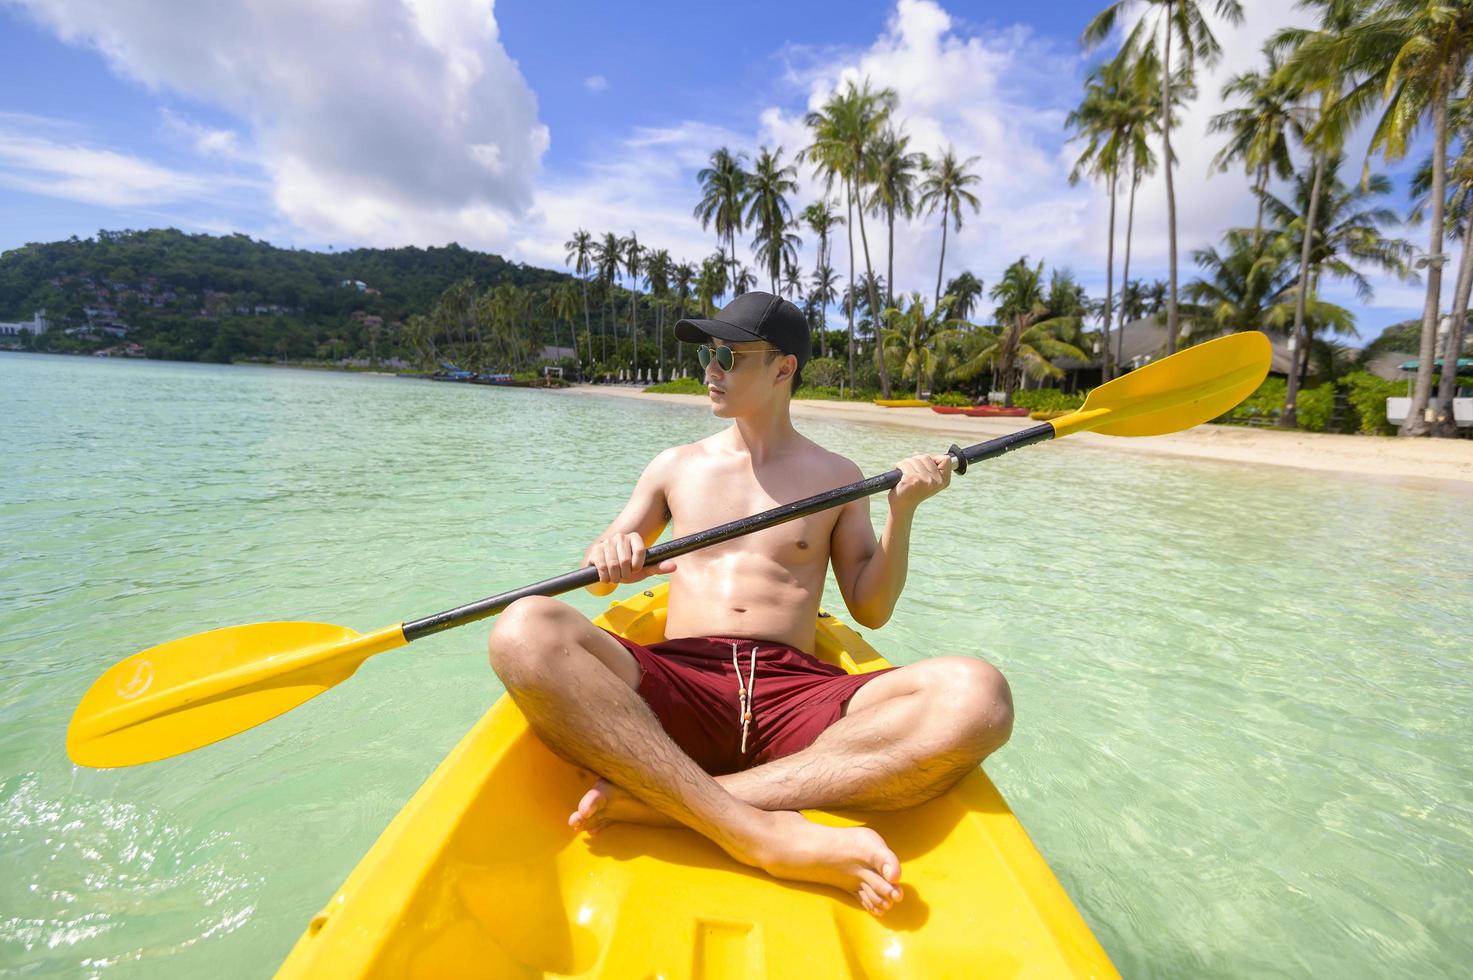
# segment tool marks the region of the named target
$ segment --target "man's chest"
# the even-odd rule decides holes
[[[674,534],[680,536],[744,518],[831,489],[827,483],[815,480],[812,473],[805,473],[798,464],[785,467],[772,466],[756,471],[744,467],[726,466],[691,467],[667,493]],[[827,559],[830,535],[838,515],[838,509],[830,509],[751,534],[744,539],[749,547],[757,544],[763,551],[778,551],[785,560]]]

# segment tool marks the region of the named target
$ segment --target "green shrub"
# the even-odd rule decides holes
[[[929,400],[932,405],[947,407],[969,407],[973,403],[968,396],[957,392],[945,392],[934,396]]]
[[[802,384],[793,396],[794,400],[841,400],[840,389],[837,385],[824,385]]]
[[[1013,405],[1033,411],[1058,411],[1078,408],[1083,404],[1085,396],[1081,394],[1066,394],[1055,388],[1042,388],[1040,389],[1026,389],[1015,391],[1013,397]]]
[[[804,366],[802,375],[804,386],[837,389],[841,383],[847,383],[847,363],[835,357],[818,357],[812,359]]]
[[[1310,431],[1323,432],[1333,413],[1336,390],[1334,382],[1327,382],[1319,386],[1299,392],[1296,403],[1296,418],[1299,426]]]
[[[1241,403],[1224,416],[1220,421],[1245,421],[1253,419],[1276,420],[1285,407],[1287,383],[1284,378],[1270,376],[1250,395]]]
[[[703,381],[693,378],[680,378],[646,387],[642,390],[647,393],[662,393],[693,394],[702,395],[707,394],[707,388]]]
[[[1395,427],[1386,421],[1386,398],[1391,397],[1406,396],[1406,382],[1389,381],[1364,371],[1356,371],[1345,376],[1339,380],[1346,388],[1349,403],[1356,415],[1356,427],[1360,433],[1390,435],[1395,434]]]

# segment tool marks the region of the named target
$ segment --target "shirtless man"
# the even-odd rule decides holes
[[[995,668],[976,657],[937,657],[887,671],[851,676],[814,658],[816,618],[830,561],[850,615],[861,626],[877,629],[889,619],[905,582],[910,532],[916,507],[949,484],[950,456],[920,454],[901,461],[883,533],[876,540],[866,498],[645,568],[646,547],[671,523],[678,537],[862,479],[857,465],[798,434],[790,420],[790,397],[811,348],[806,320],[793,303],[752,291],[734,300],[712,320],[681,320],[676,337],[699,344],[713,413],[735,423],[714,436],[660,453],[643,472],[626,507],[585,555],[600,572],[596,595],[655,574],[671,574],[666,641],[647,649],[595,627],[580,612],[550,597],[523,598],[502,613],[489,640],[491,664],[539,737],[558,755],[600,777],[570,817],[569,824],[590,834],[615,821],[685,824],[709,838],[737,860],[779,877],[835,885],[877,916],[903,897],[898,858],[873,829],[817,825],[796,812],[806,808],[903,809],[946,792],[1010,736],[1013,714],[1008,684]]]

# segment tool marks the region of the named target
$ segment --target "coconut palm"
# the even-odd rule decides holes
[[[723,242],[729,247],[731,268],[735,270],[737,263],[735,248],[735,236],[744,229],[743,210],[746,205],[750,175],[741,167],[746,155],[741,153],[733,154],[724,146],[711,154],[709,166],[698,171],[697,178],[701,186],[702,196],[693,213],[701,222],[703,230],[714,224],[719,243]]]
[[[995,314],[1002,326],[995,346],[976,355],[995,365],[1005,392],[1005,405],[1011,407],[1018,380],[1015,366],[1020,360],[1037,376],[1061,376],[1062,372],[1051,363],[1056,357],[1066,356],[1087,362],[1088,355],[1060,335],[1078,335],[1078,317],[1072,314],[1051,315],[1043,287],[1043,261],[1030,268],[1025,255],[1008,267],[1002,278],[989,294],[998,304]],[[980,363],[968,366],[980,370]]]
[[[1290,236],[1251,234],[1245,229],[1233,229],[1224,236],[1222,253],[1211,247],[1194,250],[1192,258],[1205,274],[1187,284],[1183,293],[1196,306],[1189,315],[1193,339],[1205,339],[1222,333],[1255,330],[1284,333],[1291,327],[1296,303],[1294,257],[1298,249]],[[1314,300],[1309,306],[1310,320],[1337,333],[1354,333],[1352,314],[1338,306]]]
[[[650,290],[656,315],[657,349],[657,382],[664,381],[664,354],[663,331],[664,313],[670,293],[670,278],[672,270],[672,261],[668,250],[661,249],[648,251],[645,269],[646,282]]]
[[[803,278],[795,259],[791,261],[785,260],[782,278],[780,282],[780,291],[783,296],[801,303],[804,299]]]
[[[728,268],[726,256],[718,251],[703,261],[697,285],[697,299],[703,317],[708,318],[714,316],[716,304],[728,291]]]
[[[677,320],[685,318],[688,303],[694,294],[699,274],[697,267],[688,262],[680,262],[673,267],[672,280]],[[684,351],[677,339],[677,367],[685,363]]]
[[[867,204],[872,214],[885,216],[887,224],[887,279],[891,290],[886,299],[887,306],[894,306],[894,227],[897,211],[907,219],[914,215],[917,176],[927,162],[923,154],[909,152],[909,138],[888,125],[879,134],[871,150],[872,189]]]
[[[915,380],[914,398],[920,399],[924,388],[930,386],[947,350],[955,341],[962,322],[949,317],[946,304],[928,311],[919,293],[912,293],[908,309],[890,307],[883,311],[884,328],[879,335],[891,362],[897,366],[902,380]]]
[[[1450,128],[1450,106],[1466,83],[1473,58],[1473,4],[1443,0],[1383,0],[1367,15],[1340,18],[1335,32],[1323,31],[1300,44],[1301,68],[1312,71],[1311,58],[1318,62],[1320,73],[1344,69],[1357,80],[1324,128],[1340,132],[1385,100],[1367,154],[1380,150],[1388,161],[1404,157],[1414,133],[1424,120],[1430,120],[1433,135],[1430,232],[1427,259],[1427,279],[1418,367],[1410,409],[1400,431],[1403,436],[1429,435],[1432,426],[1425,416],[1430,397],[1441,296],[1442,268],[1448,258],[1444,251],[1447,163]]]
[[[1069,176],[1071,186],[1086,175],[1103,178],[1109,200],[1107,243],[1107,288],[1102,307],[1103,341],[1103,375],[1106,380],[1111,378],[1110,338],[1114,298],[1114,260],[1117,186],[1132,129],[1137,124],[1136,109],[1141,103],[1132,99],[1134,65],[1123,57],[1095,66],[1086,80],[1085,95],[1081,104],[1066,117],[1066,126],[1074,130],[1076,139],[1085,141],[1085,146]]]
[[[829,306],[836,302],[839,296],[838,288],[839,276],[833,269],[826,265],[821,265],[812,273],[809,299],[816,304],[819,312],[819,327],[821,356],[828,357],[829,353],[827,345],[826,311]]]
[[[947,240],[948,216],[958,234],[962,226],[962,206],[967,205],[974,214],[980,212],[980,200],[968,188],[981,183],[981,177],[970,169],[980,160],[974,156],[958,162],[954,149],[948,147],[939,158],[926,160],[925,175],[920,185],[917,209],[929,215],[939,212],[941,216],[941,248],[933,307],[939,306]]]
[[[1391,192],[1391,183],[1384,175],[1370,174],[1362,184],[1347,188],[1337,176],[1344,158],[1337,154],[1317,162],[1318,181],[1301,174],[1294,182],[1292,203],[1267,193],[1262,195],[1265,211],[1283,235],[1291,240],[1302,255],[1306,250],[1305,231],[1311,206],[1310,195],[1315,184],[1319,184],[1316,225],[1307,249],[1309,261],[1307,305],[1312,303],[1318,282],[1323,278],[1350,282],[1363,303],[1374,297],[1370,282],[1359,268],[1371,266],[1406,279],[1410,273],[1411,246],[1399,239],[1384,237],[1383,230],[1398,225],[1399,217],[1393,209],[1373,203]],[[1313,326],[1307,314],[1302,318],[1296,310],[1296,363],[1291,371],[1286,398],[1286,414],[1293,395],[1297,393],[1303,371],[1298,359],[1306,359],[1313,340]]]
[[[637,316],[639,297],[639,282],[644,270],[644,262],[648,251],[638,242],[637,233],[631,232],[629,236],[621,241],[623,268],[629,277],[631,338],[632,344],[632,377],[636,382],[639,378],[638,325]]]
[[[846,223],[845,218],[835,210],[836,205],[825,198],[804,208],[802,218],[807,227],[818,236],[819,243],[813,276],[816,290],[820,280],[829,285],[824,291],[824,298],[818,299],[820,306],[822,356],[827,356],[826,320],[826,308],[837,296],[836,287],[831,286],[828,276],[833,275],[830,258],[831,249],[830,234],[835,227]],[[810,299],[816,294],[810,292]]]
[[[1437,406],[1432,434],[1447,437],[1457,436],[1457,430],[1453,412],[1453,400],[1457,386],[1457,362],[1462,353],[1470,296],[1473,291],[1473,91],[1457,101],[1450,109],[1450,124],[1461,136],[1461,149],[1458,157],[1449,163],[1447,171],[1447,201],[1444,207],[1448,238],[1461,241],[1461,260],[1450,309],[1451,325],[1443,350],[1443,369],[1436,397]],[[1411,219],[1419,223],[1428,209],[1432,178],[1432,162],[1430,156],[1414,174],[1411,189],[1414,198]]]
[[[1140,52],[1159,43],[1161,70],[1160,126],[1163,144],[1162,157],[1166,163],[1164,172],[1167,196],[1169,240],[1169,292],[1167,309],[1168,353],[1175,352],[1178,336],[1176,209],[1172,172],[1175,159],[1171,149],[1171,111],[1174,104],[1171,87],[1175,80],[1172,53],[1173,35],[1179,41],[1183,74],[1189,77],[1196,63],[1212,66],[1220,58],[1221,50],[1208,22],[1204,0],[1143,0],[1148,9],[1126,38],[1124,49]],[[1119,19],[1132,0],[1116,0],[1089,23],[1083,35],[1084,43],[1092,46],[1102,42],[1112,34]],[[1243,13],[1239,0],[1212,0],[1214,13],[1234,26],[1242,21]]]
[[[1147,50],[1134,57],[1124,50],[1118,57],[1129,62],[1131,86],[1121,93],[1133,103],[1135,123],[1131,128],[1126,143],[1127,168],[1130,175],[1130,186],[1127,205],[1127,218],[1122,269],[1122,311],[1125,306],[1124,291],[1131,281],[1129,277],[1133,242],[1133,222],[1137,190],[1142,179],[1155,173],[1157,160],[1149,139],[1160,132],[1160,62],[1153,51]],[[1113,366],[1118,372],[1123,351],[1123,326],[1137,318],[1122,312],[1120,319],[1121,329],[1116,331],[1116,352]],[[1189,89],[1184,78],[1170,87],[1174,97]],[[1162,304],[1165,296],[1163,283]]]
[[[844,90],[831,96],[822,108],[807,115],[805,122],[813,132],[814,142],[803,151],[802,158],[814,160],[819,175],[829,187],[835,179],[844,181],[852,226],[855,202],[859,202],[858,224],[865,261],[866,277],[870,287],[876,286],[864,221],[863,190],[872,180],[871,152],[877,138],[897,106],[898,98],[893,89],[872,90],[867,78],[861,87],[849,80]],[[875,355],[882,395],[888,398],[890,386],[882,345],[876,345]],[[877,293],[869,297],[868,306],[873,310],[880,310],[880,299]],[[851,290],[854,279],[852,268],[853,249],[851,240]],[[851,352],[850,381],[852,387],[853,373]],[[853,336],[851,323],[851,351]]]
[[[597,284],[601,297],[600,361],[608,358],[608,333],[607,312],[612,300],[612,290],[617,281],[623,262],[622,250],[623,246],[621,239],[615,233],[605,233],[602,239],[596,242],[594,256]],[[617,331],[614,338],[617,342]]]
[[[967,270],[947,282],[944,295],[951,298],[950,312],[957,318],[965,321],[971,318],[975,305],[983,290],[983,283]]]
[[[573,268],[580,281],[582,291],[585,331],[588,341],[588,357],[591,364],[593,359],[591,326],[589,318],[587,288],[588,277],[593,267],[594,243],[589,232],[580,228],[565,245],[567,251],[566,260]]]
[[[796,250],[801,241],[789,229],[795,223],[787,198],[797,190],[796,167],[782,164],[782,146],[771,152],[763,146],[748,178],[744,220],[745,225],[756,230],[753,243],[759,265],[768,273],[772,291],[776,295],[784,259],[796,258]]]
[[[1222,99],[1241,98],[1247,105],[1225,111],[1213,117],[1208,132],[1228,134],[1228,142],[1212,160],[1217,172],[1226,173],[1235,162],[1241,162],[1254,179],[1253,190],[1260,200],[1253,230],[1256,237],[1262,234],[1263,203],[1261,195],[1266,191],[1270,175],[1286,180],[1294,172],[1289,150],[1289,133],[1305,128],[1304,110],[1297,104],[1301,94],[1283,75],[1279,55],[1271,43],[1263,48],[1267,70],[1240,73],[1228,81],[1222,89]]]
[[[731,284],[734,296],[738,296],[755,289],[760,283],[754,270],[743,263],[734,268]]]

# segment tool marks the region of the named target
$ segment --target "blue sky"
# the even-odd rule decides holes
[[[629,233],[682,259],[699,260],[716,246],[690,215],[697,196],[694,173],[717,145],[745,151],[781,144],[789,156],[805,143],[802,114],[844,79],[867,76],[900,92],[900,116],[916,147],[933,152],[947,143],[980,160],[983,206],[948,243],[947,277],[967,267],[989,285],[1021,253],[1069,267],[1095,292],[1103,292],[1106,198],[1101,188],[1066,182],[1076,148],[1066,144],[1062,118],[1078,99],[1088,60],[1076,41],[1097,3],[974,3],[898,2],[702,4],[491,4],[490,0],[277,0],[215,5],[182,0],[0,0],[0,249],[125,227],[175,226],[188,231],[237,232],[295,247],[463,243],[538,265],[561,267],[564,241],[576,227]],[[1183,283],[1192,277],[1191,249],[1217,242],[1225,228],[1253,220],[1246,178],[1205,175],[1216,143],[1204,133],[1224,78],[1256,65],[1261,40],[1297,16],[1282,3],[1246,0],[1244,25],[1219,27],[1225,61],[1205,78],[1181,129],[1177,182]],[[1420,311],[1420,287],[1374,274],[1377,297],[1369,304],[1333,284],[1325,292],[1357,312],[1363,340]],[[1138,200],[1132,277],[1165,277],[1165,197],[1159,182],[1146,183]],[[931,292],[940,247],[934,218],[897,229],[896,280],[900,289]],[[1389,168],[1399,188],[1391,205],[1404,212],[1405,162]],[[798,206],[819,193],[805,173]],[[870,227],[877,263],[886,252]],[[1424,247],[1426,229],[1404,232]],[[1410,160],[1425,156],[1425,136]],[[1349,151],[1359,161],[1364,138]]]

